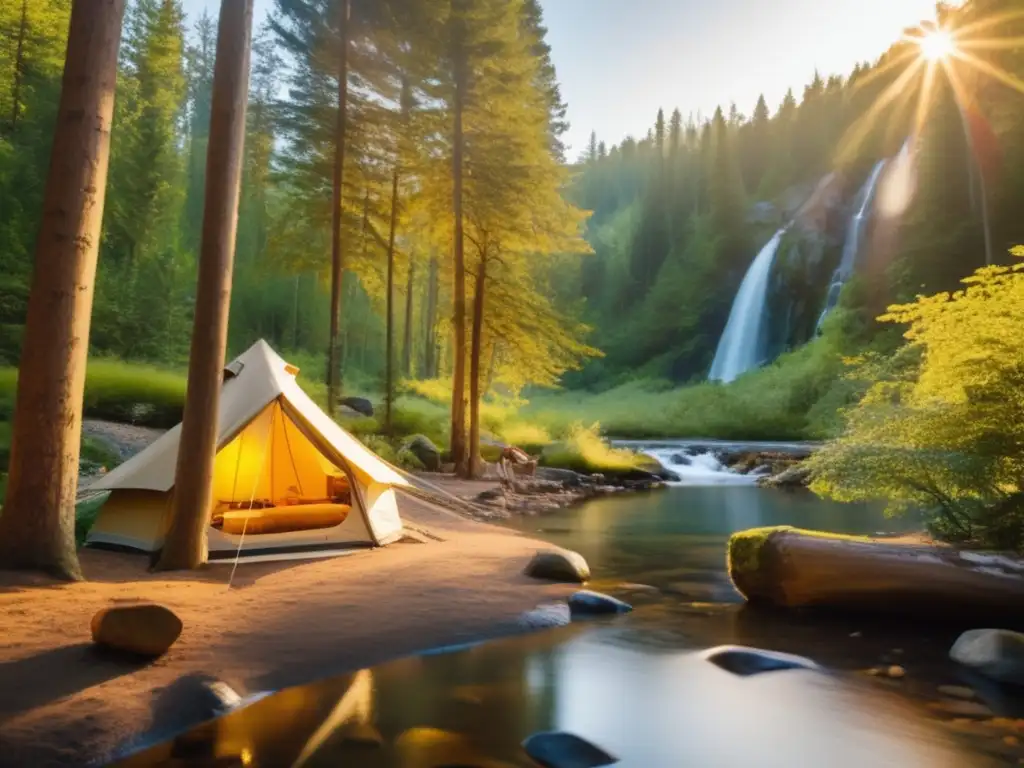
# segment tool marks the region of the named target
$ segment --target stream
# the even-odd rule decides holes
[[[609,496],[543,516],[514,518],[505,525],[585,555],[594,575],[589,587],[628,600],[635,611],[620,617],[580,621],[561,628],[425,654],[277,693],[187,734],[194,754],[241,755],[244,765],[477,766],[533,766],[520,744],[536,731],[565,730],[595,743],[619,759],[618,766],[639,768],[791,766],[930,768],[1019,765],[1024,701],[948,662],[947,651],[963,626],[930,626],[868,617],[765,613],[745,606],[726,573],[725,546],[730,533],[749,527],[785,524],[851,534],[899,534],[920,529],[919,521],[887,519],[878,507],[828,503],[805,491],[762,490],[750,478],[728,472],[705,446],[679,443],[645,447],[666,463],[682,450],[690,456],[677,484],[652,492]],[[793,670],[742,677],[706,661],[704,650],[725,643],[802,655],[822,666],[822,671]],[[178,744],[164,744],[122,765],[157,765]],[[944,696],[939,686],[959,686],[961,699]],[[898,666],[902,675],[865,674]]]

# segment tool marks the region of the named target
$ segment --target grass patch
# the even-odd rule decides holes
[[[85,417],[168,429],[180,422],[185,398],[186,375],[153,366],[110,359],[93,359],[88,362],[83,406]],[[17,368],[5,367],[0,370],[0,418],[11,418],[17,389]]]
[[[80,547],[84,544],[87,536],[94,524],[99,510],[109,497],[109,494],[102,494],[101,496],[78,504],[75,509],[75,533],[76,545]]]

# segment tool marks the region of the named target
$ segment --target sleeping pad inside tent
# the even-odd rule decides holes
[[[322,412],[296,383],[297,369],[287,364],[262,340],[226,367],[221,396],[210,524],[208,534],[210,559],[259,554],[310,552],[346,546],[383,545],[400,538],[402,529],[393,488],[408,485],[403,477]],[[161,547],[171,514],[180,430],[180,424],[133,458],[88,487],[92,491],[110,491],[87,538],[86,545],[126,547],[151,552]]]

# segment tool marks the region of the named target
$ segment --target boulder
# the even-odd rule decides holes
[[[911,542],[894,542],[854,536],[843,536],[782,526],[744,531],[734,534],[728,542],[728,570],[734,586],[748,601],[784,608],[816,608],[892,614],[932,620],[1018,620],[1024,613],[1024,560],[991,553],[960,551],[950,547]]]
[[[804,465],[796,464],[777,473],[769,476],[760,478],[757,484],[763,487],[790,488],[806,487],[810,482],[810,469]]]
[[[1002,629],[974,629],[962,633],[952,647],[949,654],[951,659],[978,672],[988,678],[1004,683],[1024,686],[1024,634]]]
[[[688,456],[684,454],[677,453],[670,456],[670,462],[675,465],[684,466],[688,466],[692,465],[692,459]]]
[[[727,671],[740,676],[749,676],[767,672],[796,669],[819,670],[819,666],[812,661],[800,656],[740,646],[726,645],[706,650],[703,655],[706,660]]]
[[[632,611],[632,606],[625,602],[604,594],[588,590],[580,590],[569,597],[568,604],[572,617],[615,614],[626,613]]]
[[[418,434],[409,437],[402,446],[403,450],[407,450],[416,457],[426,470],[434,472],[438,471],[441,467],[441,455],[440,451],[433,443],[430,439],[423,435]]]
[[[341,399],[340,404],[364,416],[371,417],[374,415],[374,409],[372,404],[368,399],[359,397],[346,397]]]
[[[93,616],[91,627],[93,642],[103,647],[147,657],[156,657],[164,654],[179,637],[183,627],[181,620],[169,609],[157,604],[138,604],[103,609]]]
[[[530,758],[544,768],[595,768],[616,764],[619,760],[599,747],[573,734],[564,732],[540,732],[532,735],[523,742],[523,749]]]
[[[590,577],[590,569],[584,558],[576,552],[562,549],[537,551],[526,567],[524,573],[532,578],[571,583],[585,583]]]
[[[583,484],[592,482],[591,479],[572,470],[549,467],[538,467],[535,472],[536,479],[553,481],[561,483],[564,487],[578,487]]]

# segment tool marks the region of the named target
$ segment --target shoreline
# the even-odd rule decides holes
[[[187,675],[213,675],[229,684],[243,696],[305,682],[430,649],[524,632],[520,617],[542,603],[565,598],[576,586],[532,580],[521,572],[535,551],[551,545],[403,495],[399,506],[412,531],[429,533],[426,543],[409,541],[335,558],[241,565],[229,587],[230,566],[214,565],[195,572],[149,574],[146,557],[87,549],[79,553],[89,582],[65,584],[25,574],[0,573],[0,740],[0,766],[78,766],[104,756],[157,725],[158,702],[176,680]],[[89,622],[99,608],[135,602],[157,602],[175,610],[185,625],[181,637],[166,655],[150,663],[136,664],[98,654],[91,644]],[[183,700],[177,708],[186,712],[190,705]]]

